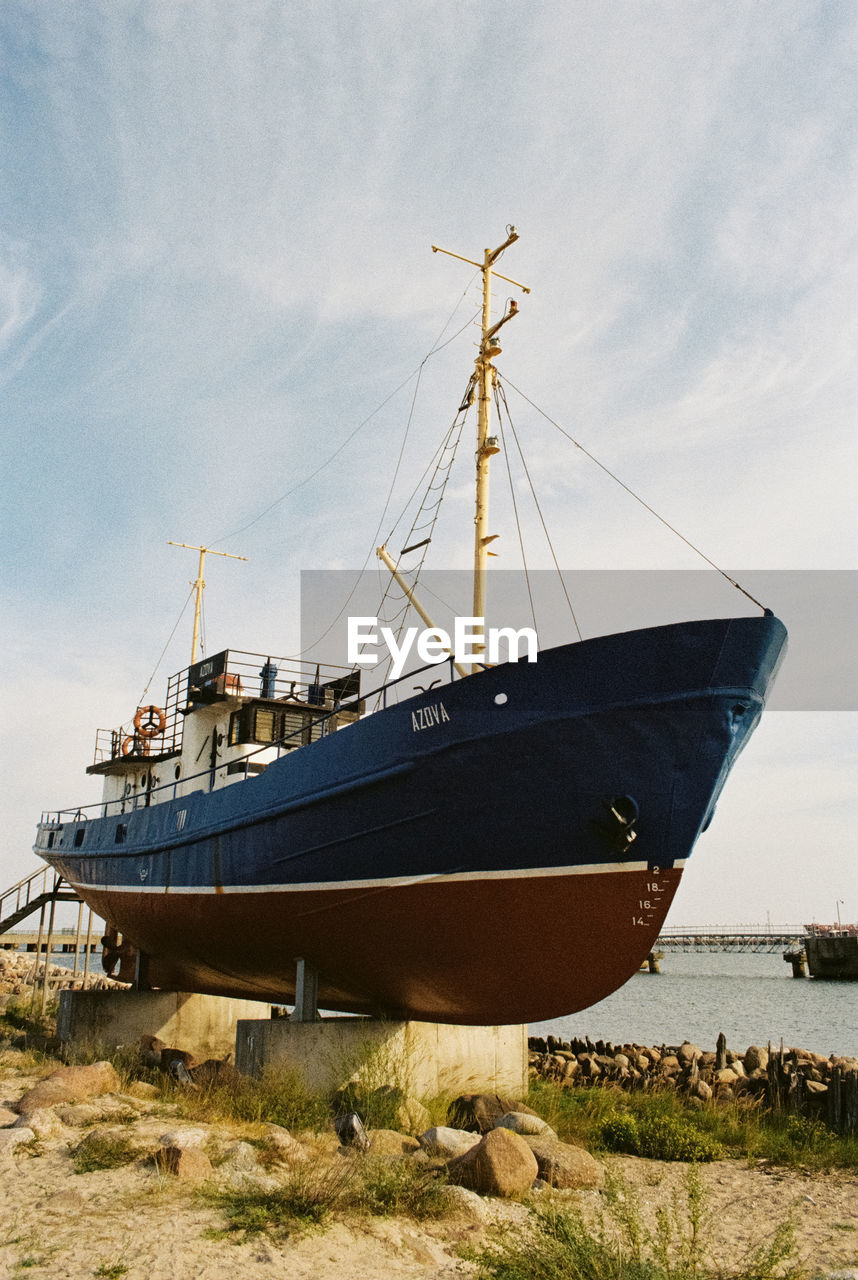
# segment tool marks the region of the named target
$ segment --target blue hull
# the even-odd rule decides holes
[[[74,845],[79,823],[42,824],[36,850],[150,958],[150,979],[160,985],[286,1001],[293,997],[296,956],[316,965],[325,1006],[472,1023],[533,1021],[571,1012],[607,995],[636,970],[657,935],[693,843],[707,824],[731,766],[757,722],[787,638],[783,624],[768,616],[680,624],[605,637],[542,652],[536,664],[506,664],[400,702],[274,762],[257,778],[87,822],[83,844]],[[602,954],[584,973],[568,961],[574,939]]]

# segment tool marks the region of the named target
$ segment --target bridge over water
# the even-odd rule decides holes
[[[655,949],[667,952],[687,951],[694,952],[767,952],[776,953],[801,947],[806,936],[803,925],[773,925],[766,923],[761,924],[666,926],[655,943]]]

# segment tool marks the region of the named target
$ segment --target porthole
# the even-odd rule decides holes
[[[494,701],[496,705],[501,706],[505,705],[508,701],[508,697],[506,693],[500,693],[495,696]]]
[[[181,776],[181,766],[176,764],[174,771],[174,776],[176,780],[179,780]]]

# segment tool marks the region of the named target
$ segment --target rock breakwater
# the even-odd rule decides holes
[[[8,1003],[8,998],[19,997],[28,998],[44,984],[46,959],[30,952],[0,951],[0,1003]],[[80,990],[85,986],[82,971],[75,975],[70,968],[47,962],[48,993],[54,995],[61,990]],[[94,973],[90,971],[87,975],[85,985],[87,990],[126,989],[126,984],[118,982],[101,973]]]
[[[698,1105],[733,1102],[740,1099],[755,1100],[773,1110],[785,1110],[823,1118],[839,1133],[858,1136],[858,1058],[831,1055],[827,1058],[806,1049],[751,1045],[742,1054],[728,1049],[722,1033],[713,1052],[687,1041],[678,1046],[651,1046],[576,1038],[564,1042],[552,1036],[529,1038],[529,1072],[532,1079],[544,1079],[563,1087],[609,1087],[627,1090],[676,1090]]]

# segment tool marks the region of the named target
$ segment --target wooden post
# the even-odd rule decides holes
[[[32,991],[30,1003],[31,1013],[35,1000],[36,986],[38,975],[38,970],[41,957],[41,949],[44,930],[45,904],[43,903],[40,910],[39,932],[36,949],[36,959],[32,974]]]
[[[89,971],[91,948],[93,914],[91,906],[89,910],[87,931],[85,947],[85,953],[83,977],[82,983],[84,990],[86,988]]]
[[[48,930],[42,988],[41,1007],[41,1013],[44,1017],[47,1004],[49,965],[52,945],[56,900],[56,892],[59,881],[59,877],[54,886],[54,892],[50,904]]]
[[[79,969],[80,945],[82,923],[84,904],[82,899],[79,904],[79,908],[75,941],[75,956],[72,976],[76,979]]]

